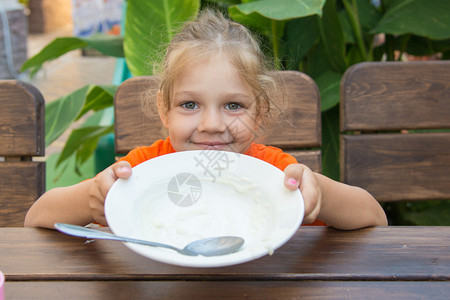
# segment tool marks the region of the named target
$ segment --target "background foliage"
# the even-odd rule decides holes
[[[437,54],[443,59],[450,59],[450,1],[434,0],[231,0],[156,0],[150,1],[128,0],[123,38],[99,35],[86,38],[69,37],[56,39],[23,65],[23,70],[29,69],[33,74],[46,62],[78,48],[91,47],[107,55],[125,58],[127,66],[133,75],[143,75],[152,74],[153,64],[163,53],[163,49],[181,24],[195,17],[200,10],[206,7],[217,8],[235,20],[247,26],[261,37],[263,49],[274,61],[279,69],[298,70],[310,75],[318,84],[322,101],[322,133],[323,173],[332,178],[339,180],[339,86],[341,78],[347,68],[354,64],[365,61],[400,60],[407,55],[424,56]],[[46,144],[50,144],[64,132],[73,122],[90,113],[88,120],[78,128],[73,130],[58,160],[58,165],[62,164],[72,156],[76,157],[75,169],[79,173],[79,168],[94,152],[100,137],[113,131],[112,122],[105,122],[103,117],[112,105],[116,86],[97,86],[91,85],[80,89],[47,105],[46,128]],[[412,213],[417,214],[417,209],[411,204],[405,207],[386,207],[386,211],[406,211],[412,207]],[[450,223],[448,209],[446,222]]]

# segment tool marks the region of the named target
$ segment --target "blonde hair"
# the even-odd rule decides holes
[[[161,70],[158,75],[160,82],[159,89],[162,93],[162,100],[158,107],[164,115],[171,109],[171,91],[174,79],[192,62],[206,59],[218,53],[224,53],[251,88],[256,98],[256,118],[259,122],[259,128],[263,131],[271,126],[273,121],[284,109],[284,98],[278,83],[282,83],[278,79],[277,74],[269,65],[256,39],[248,29],[242,25],[225,18],[222,14],[206,9],[201,12],[195,21],[185,23],[181,29],[170,42],[161,66]]]

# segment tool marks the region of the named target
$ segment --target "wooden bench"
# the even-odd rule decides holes
[[[298,161],[307,165],[315,171],[321,172],[321,153],[319,148],[321,144],[321,125],[320,98],[317,86],[311,78],[303,73],[292,71],[282,71],[281,75],[286,91],[286,100],[288,104],[288,114],[280,124],[273,129],[272,135],[265,140],[266,144],[279,147],[296,157]],[[124,154],[138,146],[151,145],[154,141],[167,137],[161,132],[162,124],[158,116],[148,116],[143,112],[142,103],[146,91],[158,89],[158,80],[154,77],[148,76],[132,77],[122,83],[116,92],[114,100],[115,116],[115,151],[119,154]]]
[[[36,199],[45,192],[45,162],[33,161],[34,156],[44,156],[45,152],[44,111],[45,107],[42,95],[34,86],[17,80],[1,80],[0,85],[0,203],[0,226],[23,226],[26,212]]]
[[[378,62],[357,64],[348,69],[341,82],[341,158],[341,180],[349,184],[359,186],[371,192],[379,201],[424,200],[450,199],[450,61],[430,61],[426,62]]]

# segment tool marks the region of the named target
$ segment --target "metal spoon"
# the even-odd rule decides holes
[[[119,236],[109,233],[80,226],[61,223],[55,223],[55,228],[60,231],[67,234],[80,237],[84,237],[90,239],[101,239],[135,243],[151,246],[168,248],[176,251],[182,254],[192,256],[196,256],[200,255],[205,256],[217,256],[229,254],[235,252],[241,248],[244,243],[244,239],[240,237],[230,236],[212,237],[194,241],[188,244],[185,248],[181,249],[170,245],[154,242]]]

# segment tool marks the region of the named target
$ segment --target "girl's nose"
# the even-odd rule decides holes
[[[214,110],[210,109],[212,110],[207,110],[202,113],[202,117],[200,123],[198,127],[198,130],[202,132],[223,132],[226,130],[226,126],[225,122],[224,117],[219,111]]]

